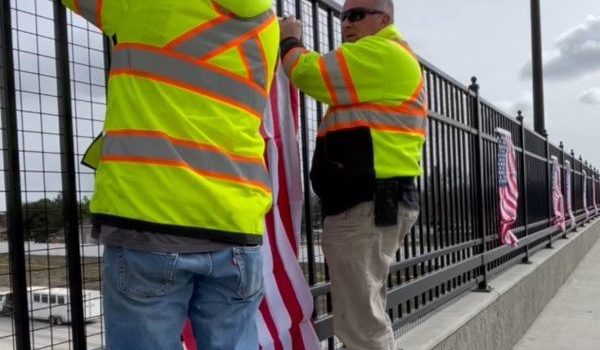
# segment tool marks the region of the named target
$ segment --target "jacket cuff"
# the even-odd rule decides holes
[[[304,47],[300,40],[294,37],[287,37],[280,42],[280,53],[281,57],[285,57],[286,54],[291,50],[297,47]]]

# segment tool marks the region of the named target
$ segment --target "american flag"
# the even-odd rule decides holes
[[[296,137],[298,128],[298,95],[296,90],[292,88],[282,69],[278,66],[271,90],[270,101],[263,119],[261,132],[266,142],[265,158],[272,186],[273,206],[266,218],[266,229],[263,239],[263,273],[265,288],[263,301],[260,305],[257,319],[260,347],[265,350],[318,350],[320,346],[311,318],[313,311],[313,299],[299,263],[298,256],[300,241],[303,199],[302,192],[301,167],[298,142]],[[196,349],[189,322],[183,332],[184,347],[189,350]]]
[[[301,166],[297,137],[298,123],[298,93],[290,84],[281,66],[279,64],[271,90],[270,104],[264,117],[262,129],[266,144],[265,156],[273,189],[273,207],[266,219],[266,231],[263,244],[265,296],[260,306],[260,312],[257,322],[259,333],[259,339],[262,349],[289,350],[315,350],[319,348],[319,342],[311,320],[313,309],[313,299],[299,263],[298,256],[300,241],[303,199],[302,193]]]
[[[561,179],[561,171],[557,156],[551,156],[552,164],[552,169],[553,179],[552,177],[553,189],[552,193],[553,199],[553,203],[554,215],[553,224],[558,225],[563,232],[565,229],[564,202],[564,200],[561,188],[562,184]]]
[[[516,175],[516,165],[514,149],[510,132],[504,129],[497,128],[495,130],[498,142],[498,186],[500,202],[499,207],[500,221],[499,238],[502,244],[507,244],[511,246],[516,247],[518,243],[518,239],[509,228],[515,223],[517,217],[518,199],[518,185]]]

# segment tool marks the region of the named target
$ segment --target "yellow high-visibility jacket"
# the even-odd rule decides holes
[[[299,45],[293,45],[284,52],[283,63],[292,84],[308,95],[323,103],[328,104],[329,108],[318,129],[317,142],[312,164],[311,177],[314,190],[322,198],[326,214],[336,214],[362,201],[373,200],[376,179],[413,178],[421,175],[420,160],[426,132],[427,118],[426,97],[420,65],[394,26],[390,25],[377,33],[363,38],[354,43],[344,43],[336,50],[323,55],[310,51]]]
[[[112,54],[102,151],[96,173],[94,192],[90,209],[95,223],[154,232],[177,234],[242,244],[258,244],[262,242],[263,219],[271,204],[271,189],[263,159],[264,143],[259,131],[276,62],[279,38],[278,22],[271,9],[271,1],[205,0],[183,1],[163,0],[62,0],[63,4],[88,20],[117,41]]]

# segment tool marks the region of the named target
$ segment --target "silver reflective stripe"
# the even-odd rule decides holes
[[[417,100],[418,102],[421,106],[425,105],[426,99],[426,90],[423,86]]]
[[[424,133],[427,123],[427,119],[424,117],[420,117],[380,111],[362,110],[355,109],[351,110],[335,111],[323,119],[319,128],[319,132],[324,132],[342,125],[355,122],[365,122],[367,125],[376,127],[379,126],[385,126],[395,128],[404,128],[416,130],[422,130]]]
[[[100,14],[97,11],[97,7],[99,0],[76,0],[78,10],[80,15],[86,19],[94,24],[95,26],[100,27],[101,23],[97,23]]]
[[[326,70],[330,80],[331,85],[337,97],[337,103],[341,105],[345,105],[352,104],[351,96],[349,90],[346,86],[342,70],[337,59],[335,51],[325,55],[321,58],[324,60]]]
[[[301,55],[305,53],[305,50],[300,48],[294,48],[294,49],[286,54],[284,58],[283,65],[285,70],[288,74],[288,75],[292,73],[291,71],[295,62],[296,62]]]
[[[188,147],[171,143],[168,139],[157,137],[151,137],[136,135],[114,135],[108,134],[104,140],[103,157],[129,157],[186,163],[195,170],[201,172],[222,174],[247,181],[259,183],[269,190],[270,185],[266,169],[260,164],[233,160],[222,154],[217,152]]]
[[[268,62],[263,62],[263,58],[260,52],[261,49],[258,45],[255,40],[247,40],[241,47],[242,51],[246,58],[252,77],[253,81],[262,87],[266,87],[266,81],[267,77],[265,75],[266,69],[264,65]]]
[[[120,70],[128,70],[145,73],[169,80],[176,84],[180,84],[201,90],[213,95],[217,98],[222,97],[230,100],[236,104],[240,104],[249,108],[256,116],[261,117],[266,104],[267,97],[260,94],[260,92],[226,75],[183,60],[152,51],[131,48],[117,49],[114,52],[111,71]]]
[[[216,49],[225,45],[235,39],[254,30],[274,15],[270,10],[258,16],[247,20],[243,20],[235,18],[231,18],[226,21],[196,35],[173,47],[174,51],[189,55],[198,58],[210,53]]]

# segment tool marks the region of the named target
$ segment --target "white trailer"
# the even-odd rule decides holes
[[[8,289],[4,288],[0,288],[0,315],[4,316],[8,316],[12,315],[13,302],[12,299],[12,292]]]
[[[43,320],[48,320],[49,323],[60,325],[71,321],[69,307],[70,303],[69,290],[66,288],[51,288],[35,286],[28,288],[30,311],[30,317],[34,319]],[[100,292],[95,290],[82,290],[83,298],[84,317],[86,321],[90,321],[101,316],[101,311]]]

